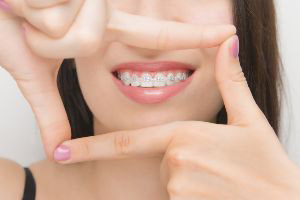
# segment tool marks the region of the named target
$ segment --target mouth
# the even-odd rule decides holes
[[[192,65],[180,62],[168,61],[162,61],[158,62],[145,63],[137,62],[123,63],[115,66],[111,71],[113,79],[118,88],[125,96],[134,101],[138,103],[145,104],[151,104],[163,102],[172,97],[178,94],[184,90],[191,82],[196,68]]]

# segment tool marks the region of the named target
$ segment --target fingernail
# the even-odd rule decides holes
[[[10,6],[3,0],[0,0],[0,8],[3,10],[7,12],[11,12],[12,11]]]
[[[54,156],[55,160],[58,161],[64,161],[69,160],[71,155],[71,151],[70,151],[69,147],[68,147],[64,145],[60,145],[55,151]]]
[[[237,35],[235,35],[232,41],[232,45],[231,50],[232,55],[234,58],[238,58],[239,54],[239,39]]]

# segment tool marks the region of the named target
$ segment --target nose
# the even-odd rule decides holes
[[[164,0],[139,0],[135,10],[134,13],[137,15],[145,16],[151,18],[162,20],[171,20],[168,17],[167,7]],[[135,51],[135,53],[148,58],[154,58],[162,54],[164,52],[160,50],[158,50],[148,49],[130,46],[128,46],[129,51],[130,50]]]

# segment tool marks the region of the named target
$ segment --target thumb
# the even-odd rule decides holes
[[[56,78],[49,72],[45,73],[45,71],[41,69],[42,73],[37,73],[31,77],[16,78],[17,83],[24,96],[30,105],[35,115],[41,134],[41,138],[43,143],[44,149],[48,159],[53,160],[54,158],[54,152],[58,145],[67,140],[71,139],[71,130],[67,115],[65,111],[64,107],[56,82]]]
[[[239,39],[237,35],[233,35],[221,44],[216,60],[215,73],[216,80],[222,96],[225,106],[227,112],[228,120],[228,124],[247,125],[251,124],[255,121],[259,121],[258,118],[260,119],[264,116],[255,101],[249,88],[241,66],[239,60]]]

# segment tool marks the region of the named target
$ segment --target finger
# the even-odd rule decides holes
[[[60,148],[57,149],[55,155],[56,161],[64,163],[73,163],[85,161],[96,160],[103,160],[120,159],[128,157],[149,156],[153,156],[162,154],[167,147],[168,143],[170,142],[174,132],[172,129],[174,126],[169,124],[162,126],[155,126],[142,129],[133,130],[129,131],[119,131],[111,133],[95,136],[76,139],[67,141],[62,144]],[[66,151],[68,148],[69,157],[67,158],[59,154],[67,152]]]
[[[144,48],[163,49],[177,49],[204,48],[215,47],[231,35],[235,34],[236,30],[233,25],[225,25],[203,26],[167,21],[162,21],[144,17],[127,14],[120,11],[115,11],[108,8],[104,2],[96,1],[86,1],[82,10],[91,13],[85,16],[78,16],[78,22],[76,21],[67,34],[62,39],[56,39],[50,38],[35,29],[29,29],[28,34],[28,38],[29,44],[36,53],[41,56],[51,58],[61,58],[82,57],[87,56],[96,51],[100,46],[104,35],[106,24],[108,23],[107,27],[111,33],[116,35],[117,40],[130,45]],[[110,16],[110,22],[106,17],[106,9]],[[102,10],[96,9],[102,7]],[[91,20],[89,19],[99,19],[97,20]],[[83,22],[86,18],[86,23]]]
[[[30,7],[35,8],[45,8],[54,6],[60,4],[69,2],[70,0],[25,0],[27,5]],[[73,1],[75,0],[72,0]]]
[[[16,66],[16,61],[12,59],[1,60],[3,66],[15,66],[16,68],[6,68],[16,81],[18,87],[30,105],[34,113],[41,132],[42,141],[44,145],[46,155],[49,159],[53,160],[54,151],[61,142],[71,139],[71,133],[68,120],[58,89],[56,82],[56,72],[62,61],[63,60],[44,59],[40,59],[30,51],[25,43],[21,33],[19,23],[12,23],[7,20],[7,23],[2,23],[1,26],[5,30],[0,34],[3,47],[10,45],[11,39],[13,37],[13,42],[7,50],[2,49],[7,56],[16,55],[17,59],[22,60],[22,65]],[[16,32],[15,36],[9,35]]]
[[[36,78],[36,82],[31,81],[27,83],[20,81],[18,83],[23,92],[25,97],[29,103],[35,115],[40,131],[44,148],[48,159],[54,160],[54,152],[58,145],[67,140],[71,139],[71,130],[67,116],[55,81],[52,77],[41,76],[43,80]]]
[[[116,10],[112,10],[110,20],[107,28],[116,32],[117,32],[117,39],[122,42],[130,45],[145,48],[153,49],[170,50],[181,49],[206,48],[217,46],[230,36],[236,34],[236,28],[232,25],[196,25],[171,21],[159,20],[142,16],[134,15]]]
[[[26,39],[28,44],[34,52],[38,55],[49,58],[72,58],[78,56],[90,55],[91,53],[96,51],[99,48],[102,41],[105,30],[105,24],[107,24],[106,3],[105,1],[91,0],[93,1],[85,1],[75,21],[72,25],[67,33],[61,38],[53,38],[46,35],[38,30],[34,27],[27,23],[25,23],[26,35]]]
[[[94,160],[104,160],[119,159],[131,157],[150,157],[163,155],[174,138],[180,134],[187,134],[186,127],[194,128],[200,131],[207,132],[211,132],[216,128],[209,123],[194,121],[196,122],[188,121],[180,121],[140,129],[120,131],[89,137],[81,138],[73,140],[65,141],[56,151],[55,157],[58,162],[65,164]]]
[[[7,0],[12,9],[17,15],[22,17],[26,19],[29,23],[39,30],[45,34],[55,38],[62,37],[68,31],[75,19],[83,3],[83,0],[73,0],[67,3],[44,9],[35,9],[28,6],[24,1],[25,0],[20,1],[14,0]],[[48,2],[53,0],[48,0]]]
[[[216,60],[215,73],[217,82],[227,111],[229,125],[230,124],[248,125],[256,121],[265,120],[264,116],[259,108],[256,103],[249,88],[241,66],[240,64],[238,55],[239,51],[239,38],[235,35],[226,40],[220,47]]]

